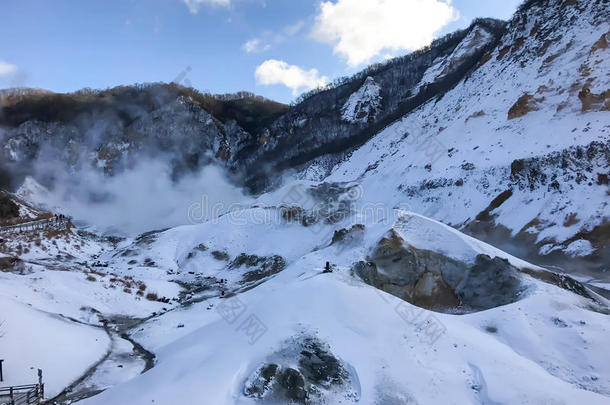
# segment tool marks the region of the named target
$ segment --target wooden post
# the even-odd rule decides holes
[[[38,369],[39,388],[39,394],[40,400],[43,400],[44,398],[44,387],[42,374],[42,370],[40,369]]]

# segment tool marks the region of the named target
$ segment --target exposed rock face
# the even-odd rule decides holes
[[[469,58],[476,54],[480,50],[494,41],[494,36],[487,30],[480,26],[475,26],[452,52],[452,53],[444,57],[440,57],[436,59],[434,64],[426,71],[421,81],[421,85],[426,85],[434,82],[444,77]]]
[[[610,89],[609,89],[598,94],[593,93],[589,87],[590,86],[585,85],[579,93],[578,96],[581,102],[582,106],[581,111],[585,112],[593,110],[602,111],[610,111]]]
[[[7,194],[0,192],[0,225],[3,221],[14,218],[19,216],[19,208],[11,198]]]
[[[283,257],[277,255],[269,257],[262,257],[255,255],[250,255],[243,253],[230,262],[229,267],[231,269],[244,268],[248,270],[243,274],[241,282],[246,283],[253,282],[278,273],[285,269],[286,263]]]
[[[458,284],[455,289],[461,302],[473,307],[483,309],[490,308],[511,303],[517,301],[523,289],[518,269],[511,265],[506,259],[502,259],[497,257],[491,258],[485,255],[477,256],[475,265],[470,268],[465,276]]]
[[[353,268],[354,273],[367,283],[418,306],[439,311],[465,312],[473,310],[484,310],[517,301],[524,289],[518,270],[505,259],[494,258],[484,255],[478,255],[475,263],[471,266],[438,253],[426,250],[420,250],[408,245],[393,229],[388,235],[379,241],[368,262],[357,262]]]
[[[8,256],[9,257],[0,257],[0,272],[14,272],[23,274],[24,269],[25,271],[25,266],[24,262],[20,259],[16,257],[12,257]]]
[[[345,228],[335,231],[331,240],[331,244],[340,243],[346,243],[354,241],[358,241],[363,234],[365,229],[365,225],[361,224],[354,224],[350,229]]]
[[[294,188],[287,193],[284,197],[284,202],[280,207],[282,218],[290,222],[297,222],[306,227],[321,222],[328,224],[334,224],[348,217],[352,211],[354,202],[360,198],[361,190],[359,185],[355,183],[322,183],[317,185],[303,189]]]
[[[525,94],[520,97],[510,109],[508,112],[508,118],[509,120],[522,117],[530,112],[535,110],[538,101],[530,94]]]
[[[342,118],[346,121],[352,123],[368,123],[374,121],[381,107],[381,103],[382,99],[380,94],[381,90],[380,86],[375,81],[372,77],[368,76],[361,88],[352,94],[342,108]]]

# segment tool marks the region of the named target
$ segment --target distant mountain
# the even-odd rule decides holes
[[[1,149],[0,178],[6,187],[9,177],[12,188],[17,187],[26,175],[35,173],[35,164],[43,155],[46,162],[67,163],[67,168],[94,166],[112,175],[146,157],[163,158],[171,161],[177,178],[186,170],[194,170],[217,158],[220,162],[231,160],[231,153],[242,143],[259,133],[276,118],[287,110],[288,106],[245,92],[229,95],[209,95],[173,83],[167,84],[157,83],[133,86],[123,86],[101,91],[85,89],[68,95],[28,89],[7,90],[0,93],[0,141]]]
[[[490,48],[503,32],[505,24],[501,21],[480,19],[468,29],[456,32],[434,42],[428,47],[412,54],[373,66],[352,77],[339,80],[330,88],[305,95],[299,103],[291,107],[243,92],[235,95],[209,95],[174,84],[150,84],[118,87],[101,91],[86,89],[70,94],[59,94],[33,89],[6,90],[0,93],[0,143],[4,164],[0,169],[11,174],[13,188],[19,185],[41,154],[50,149],[48,158],[68,163],[69,167],[92,165],[111,174],[131,165],[143,155],[164,156],[171,161],[177,177],[186,170],[192,170],[209,163],[213,157],[224,164],[254,190],[260,191],[278,179],[277,171],[303,164],[318,156],[335,152],[341,152],[363,143],[384,126],[453,85],[476,64],[481,54]],[[344,119],[345,106],[349,98],[356,104],[354,92],[366,85],[367,80],[374,82],[378,89],[376,111],[364,120]],[[438,57],[451,59],[435,83],[428,83],[426,88],[415,88],[426,70]],[[459,57],[451,56],[454,51],[464,53]]]
[[[341,156],[366,142],[384,128],[435,97],[439,97],[454,86],[476,67],[482,56],[493,48],[505,30],[505,22],[491,19],[478,19],[467,29],[458,31],[435,41],[429,46],[406,56],[393,59],[385,63],[372,66],[350,78],[340,79],[329,89],[304,95],[299,103],[273,122],[257,144],[253,144],[237,153],[247,168],[247,184],[257,191],[274,182],[273,173],[305,164],[318,157],[331,154]],[[374,114],[365,110],[355,111],[354,119],[349,118],[351,105],[370,105],[370,101],[357,99],[369,97],[371,89],[375,89],[376,96]],[[444,65],[432,82],[421,83],[425,73],[441,60]]]

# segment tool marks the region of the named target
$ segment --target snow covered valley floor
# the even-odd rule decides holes
[[[375,213],[354,202],[361,192],[351,184],[313,184],[305,182],[261,196],[255,203],[204,223],[151,232],[128,239],[101,237],[75,228],[3,236],[0,279],[1,356],[4,360],[4,386],[36,382],[36,368],[43,368],[47,397],[60,404],[323,404],[606,404],[610,399],[610,352],[606,346],[610,325],[608,301],[584,284],[521,260],[436,221],[399,209]],[[302,197],[300,204],[287,204],[279,197],[296,193]],[[332,197],[314,210],[307,205],[321,196]],[[324,271],[328,260],[331,272]]]

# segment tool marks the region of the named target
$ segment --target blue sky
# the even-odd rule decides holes
[[[248,90],[286,103],[300,93],[337,77],[351,74],[372,63],[417,49],[436,37],[466,26],[477,16],[509,19],[521,0],[300,0],[3,0],[0,4],[0,88],[23,86],[41,88],[61,92],[73,91],[84,87],[105,88],[117,85],[159,81],[169,82],[181,77],[183,83],[202,90],[218,93]]]

